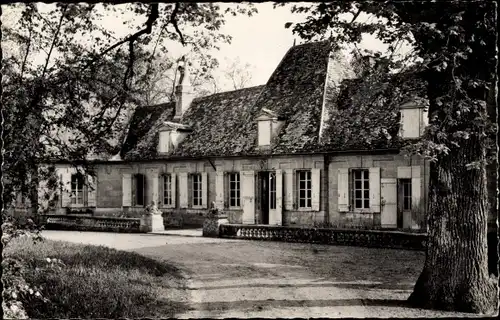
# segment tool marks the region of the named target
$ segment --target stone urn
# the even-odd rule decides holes
[[[140,222],[140,228],[141,232],[156,232],[165,230],[164,225],[163,217],[162,216],[162,212],[159,210],[154,201],[152,201],[150,205],[146,207],[145,211],[142,216]]]
[[[227,215],[221,212],[215,207],[215,203],[213,201],[210,209],[207,216],[203,224],[203,233],[202,233],[204,237],[220,237],[220,225],[229,223]]]

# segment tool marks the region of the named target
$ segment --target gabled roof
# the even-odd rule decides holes
[[[316,147],[321,117],[321,112],[330,46],[328,42],[318,42],[291,47],[265,86],[260,86],[216,94],[194,99],[191,105],[182,118],[182,123],[193,130],[170,156],[225,156],[266,153],[282,153],[299,152]],[[174,103],[157,106],[138,108],[133,117],[130,131],[122,150],[125,159],[150,159],[158,156],[156,152],[159,137],[158,130],[165,121],[172,121],[175,108]],[[257,124],[255,120],[262,110],[286,120],[278,136],[274,141],[271,149],[261,150],[257,148]]]
[[[364,79],[350,79],[344,65],[337,62],[331,69],[329,63],[339,57],[331,55],[331,44],[327,41],[293,46],[286,54],[268,81],[266,85],[215,94],[194,99],[182,118],[181,125],[174,123],[175,103],[137,108],[132,118],[128,134],[120,154],[124,160],[152,159],[170,157],[214,157],[267,154],[288,154],[320,151],[367,150],[400,147],[400,141],[397,135],[399,128],[398,105],[425,95],[422,83],[410,72],[395,76],[385,75],[375,82]],[[158,155],[157,150],[160,128],[167,126],[190,130],[183,141],[168,155]],[[271,142],[270,148],[261,149],[257,145],[257,120],[260,115],[281,120],[283,125]]]
[[[335,104],[326,106],[329,110],[330,117],[325,120],[325,129],[322,134],[322,149],[326,151],[341,150],[367,150],[391,148],[398,148],[402,146],[403,142],[399,135],[400,115],[399,110],[401,106],[410,102],[420,104],[425,103],[426,95],[425,83],[415,72],[409,71],[398,74],[392,74],[378,75],[374,78],[361,78],[345,80],[342,82],[339,94]]]

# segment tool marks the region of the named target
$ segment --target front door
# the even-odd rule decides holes
[[[412,206],[411,201],[412,199],[411,194],[411,190],[412,184],[411,179],[398,179],[398,221],[397,228],[411,228],[411,212]]]
[[[396,179],[387,178],[383,178],[381,181],[381,198],[382,202],[381,211],[381,228],[393,228],[397,227],[397,183]]]
[[[276,171],[262,172],[259,174],[260,192],[259,191],[260,199],[260,203],[261,215],[260,220],[262,224],[278,225],[282,225],[282,192],[283,188],[282,171],[277,169]]]
[[[261,215],[260,220],[262,224],[269,224],[269,220],[270,198],[270,172],[260,172],[259,176],[260,184],[260,198]]]

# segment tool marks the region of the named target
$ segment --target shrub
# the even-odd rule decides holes
[[[21,295],[20,299],[29,318],[115,318],[172,317],[177,310],[184,306],[162,298],[162,291],[167,290],[171,280],[181,278],[178,269],[167,264],[133,253],[121,251],[99,246],[80,245],[48,240],[36,244],[28,239],[19,238],[13,241],[6,251],[5,256],[24,261],[24,277],[31,286],[38,289],[44,299],[28,299],[27,295]]]

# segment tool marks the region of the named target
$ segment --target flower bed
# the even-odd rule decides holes
[[[43,224],[47,230],[66,230],[89,231],[101,231],[124,232],[140,232],[140,218],[126,218],[86,216],[55,215],[54,215],[43,215]]]
[[[425,250],[427,235],[422,234],[393,231],[365,230],[317,228],[257,225],[224,224],[220,226],[220,237],[228,238],[293,242],[318,243],[322,244],[345,245],[388,248],[404,249]]]

